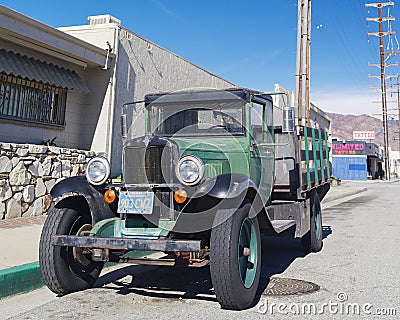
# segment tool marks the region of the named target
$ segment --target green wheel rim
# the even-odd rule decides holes
[[[246,288],[250,288],[254,282],[256,276],[257,270],[257,255],[258,251],[257,236],[255,228],[252,222],[248,217],[242,223],[239,235],[238,248],[238,260],[239,274],[243,284]]]
[[[314,209],[316,210],[315,215],[315,219],[316,233],[317,239],[320,239],[322,235],[322,227],[321,212],[320,208],[315,208],[317,207],[316,205]]]

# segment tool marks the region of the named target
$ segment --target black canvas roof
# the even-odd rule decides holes
[[[272,100],[271,96],[260,92],[248,89],[242,88],[231,88],[233,89],[217,90],[210,89],[206,90],[196,90],[175,92],[169,93],[149,94],[145,96],[145,104],[148,105],[152,103],[168,103],[191,102],[211,101],[222,100],[237,100],[241,99],[247,102],[250,102],[250,97],[255,95],[266,100]]]

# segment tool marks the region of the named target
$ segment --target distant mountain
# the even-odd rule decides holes
[[[374,117],[367,115],[345,115],[333,113],[328,113],[328,114],[332,121],[332,138],[338,138],[342,140],[353,140],[353,131],[375,131],[375,140],[372,141],[378,144],[383,146],[384,142],[382,122],[378,119]],[[399,140],[393,140],[394,138],[399,139],[399,122],[396,120],[391,120],[388,122],[389,130],[389,143],[390,147],[394,150],[399,150]]]

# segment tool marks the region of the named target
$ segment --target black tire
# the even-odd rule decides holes
[[[222,210],[217,213],[211,234],[210,247],[210,269],[212,282],[217,299],[223,309],[242,310],[251,307],[256,295],[259,283],[261,270],[261,239],[258,221],[257,217],[250,218],[251,204],[246,203],[233,214],[229,211]],[[243,251],[239,243],[240,232],[244,225],[251,226],[252,233],[250,237],[257,246],[255,253],[256,260],[254,264],[249,260],[254,257],[252,252],[248,258],[243,255]],[[243,274],[240,273],[239,264],[244,259],[252,275],[250,279],[254,279],[251,284],[246,286],[243,280]],[[254,272],[252,268],[256,268]]]
[[[310,229],[308,233],[301,238],[302,243],[303,247],[306,252],[319,252],[322,248],[323,244],[322,239],[322,214],[319,196],[317,192],[314,189],[311,193],[310,204]]]
[[[84,265],[75,259],[72,247],[53,246],[51,242],[53,235],[76,235],[79,229],[86,224],[91,224],[91,217],[88,215],[83,215],[75,210],[68,208],[53,208],[50,212],[47,218],[42,231],[39,247],[39,260],[41,273],[44,281],[50,290],[59,295],[63,295],[74,292],[90,288],[92,287],[98,278],[104,264],[103,262],[93,262],[89,256],[84,256],[89,259]]]

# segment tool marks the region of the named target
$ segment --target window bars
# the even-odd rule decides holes
[[[34,123],[39,123],[60,126],[65,126],[65,117],[67,90],[62,88],[24,79],[10,75],[0,74],[0,118],[26,121]]]

